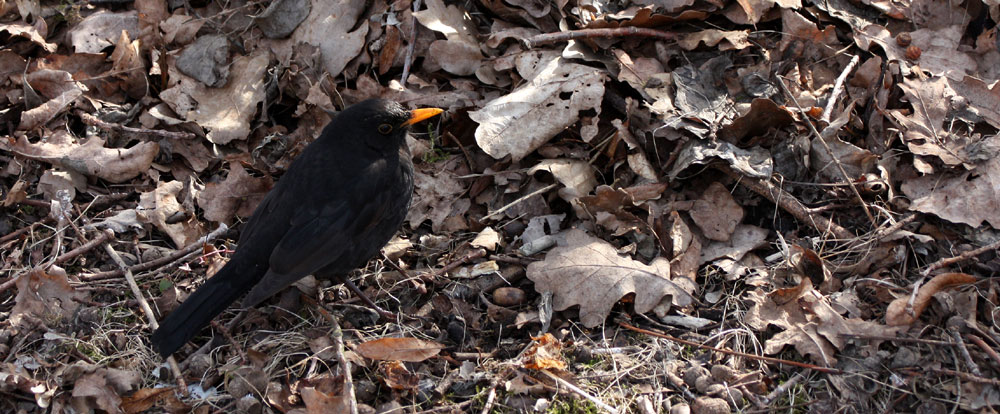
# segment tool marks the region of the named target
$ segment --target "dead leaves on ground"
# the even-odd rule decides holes
[[[112,228],[132,264],[192,243],[219,223],[235,224],[250,214],[280,174],[342,106],[375,96],[450,110],[443,123],[420,126],[409,144],[416,161],[415,192],[404,233],[385,254],[400,269],[365,279],[370,292],[391,291],[380,299],[427,319],[437,343],[362,342],[357,352],[387,362],[365,366],[366,372],[400,396],[420,394],[428,376],[448,377],[450,371],[428,369],[452,352],[503,348],[511,337],[524,349],[539,326],[560,336],[539,340],[563,346],[578,320],[585,329],[634,313],[741,346],[763,342],[762,352],[838,367],[862,357],[876,367],[884,349],[859,337],[922,334],[952,314],[992,327],[996,285],[985,277],[1000,270],[1000,262],[989,252],[949,266],[923,284],[919,268],[992,242],[1000,225],[997,189],[1000,116],[994,83],[1000,78],[995,7],[974,2],[963,6],[935,1],[842,3],[814,2],[624,2],[612,11],[597,3],[473,2],[463,6],[432,0],[414,12],[413,2],[284,0],[266,4],[173,6],[166,1],[148,0],[117,8],[87,5],[59,6],[29,1],[1,7],[0,98],[0,180],[4,199],[0,228],[4,234],[51,217],[44,207],[68,197],[83,229]],[[74,273],[95,274],[107,269],[101,253],[89,253],[67,264],[68,276],[45,264],[85,240],[64,223],[60,229],[33,229],[4,241],[0,261],[11,277],[10,330],[52,329],[44,343],[71,343],[95,335],[92,329],[65,325],[71,314],[93,312],[93,301],[121,304],[135,298],[78,288]],[[147,407],[160,399],[146,389],[125,398],[103,371],[81,375],[78,394],[59,397],[54,391],[73,382],[32,367],[29,373],[0,370],[7,391],[32,395],[40,404]],[[252,398],[232,395],[236,408],[250,410],[263,399],[282,410],[343,408],[343,376],[312,370],[305,379],[266,382]],[[160,304],[172,303],[226,253],[221,245],[201,250],[206,257],[155,273],[141,287]],[[520,399],[548,389],[520,371],[504,382]],[[589,29],[612,31],[614,35],[537,42],[536,35]],[[686,385],[725,405],[744,398],[693,382]],[[841,377],[837,404],[868,404]],[[800,250],[813,254],[819,274],[787,262]],[[281,330],[289,326],[268,313],[249,326]],[[738,328],[740,321],[753,328],[753,341],[720,334]],[[250,347],[276,347],[247,331],[235,332]],[[822,220],[832,220],[856,239],[833,238]],[[126,346],[99,344],[101,351],[120,356]],[[634,37],[640,28],[667,31],[656,37]],[[983,407],[969,392],[958,399],[967,406]],[[750,191],[756,181],[782,191]],[[159,405],[188,408],[178,400],[164,399]],[[917,219],[883,233],[911,213]],[[340,296],[318,285],[330,304]],[[483,377],[461,375],[475,386]]]

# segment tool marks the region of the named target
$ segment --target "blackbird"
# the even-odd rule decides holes
[[[166,358],[191,339],[214,318],[245,293],[242,306],[249,309],[306,275],[336,280],[356,289],[345,277],[349,272],[363,265],[381,250],[403,223],[410,201],[413,187],[413,163],[404,139],[411,124],[444,112],[436,107],[406,111],[398,102],[370,99],[346,108],[325,127],[318,139],[308,145],[257,207],[241,231],[238,247],[229,262],[164,319],[151,338],[153,348]]]

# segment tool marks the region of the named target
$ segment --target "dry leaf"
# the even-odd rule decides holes
[[[245,140],[250,134],[250,120],[255,117],[258,106],[265,96],[264,77],[270,61],[270,54],[265,51],[252,55],[234,59],[230,68],[229,82],[223,88],[210,88],[199,82],[178,72],[174,67],[170,68],[171,80],[177,82],[172,87],[161,92],[160,96],[176,113],[208,130],[207,137],[211,142],[218,144],[226,144],[234,140]]]
[[[80,305],[76,300],[87,300],[88,296],[85,292],[77,291],[70,285],[65,271],[59,267],[53,266],[46,272],[40,269],[36,269],[18,277],[16,282],[17,292],[14,306],[11,310],[9,318],[11,326],[20,326],[28,318],[41,321],[52,326],[67,318],[71,318]]]
[[[554,293],[553,306],[554,310],[563,310],[579,304],[581,321],[588,329],[597,326],[604,322],[614,305],[622,298],[631,293],[635,293],[635,311],[641,313],[647,313],[660,304],[664,297],[669,296],[672,304],[681,307],[691,305],[693,299],[690,293],[696,288],[687,278],[675,283],[670,280],[670,267],[667,259],[657,258],[649,265],[619,255],[614,247],[605,241],[589,235],[577,228],[566,232],[566,244],[553,249],[546,254],[545,260],[532,263],[527,267],[527,277],[534,282],[536,291],[543,293],[550,292]]]
[[[196,197],[198,204],[204,211],[205,218],[212,221],[230,223],[234,215],[245,217],[250,216],[256,207],[264,198],[273,185],[273,181],[270,176],[258,177],[250,176],[239,162],[229,162],[230,170],[225,180],[220,183],[208,183],[202,191]]]
[[[114,40],[118,39],[124,30],[134,39],[138,34],[139,17],[137,11],[129,11],[118,13],[113,13],[105,11],[100,11],[85,18],[71,29],[68,34],[68,41],[77,53],[100,53],[106,48],[113,45]]]
[[[954,223],[963,223],[978,228],[984,221],[996,229],[1000,229],[1000,176],[1000,158],[995,158],[972,170],[960,174],[944,173],[924,176],[904,181],[901,186],[902,192],[912,199],[911,210],[932,214]]]
[[[446,6],[442,0],[427,0],[427,9],[415,12],[412,15],[425,27],[445,35],[446,39],[433,41],[429,47],[428,58],[446,71],[455,75],[464,76],[473,74],[481,65],[482,58],[477,37],[476,25],[466,11],[454,5]]]
[[[729,240],[744,216],[744,212],[742,208],[735,200],[725,186],[718,182],[713,182],[702,194],[701,198],[695,201],[689,213],[692,219],[708,239],[725,242]]]
[[[151,223],[169,236],[178,247],[184,247],[196,241],[204,232],[204,224],[194,219],[193,212],[187,210],[178,198],[184,187],[183,183],[175,181],[160,182],[155,190],[141,194],[138,212],[141,218],[147,223]],[[171,219],[177,215],[188,216],[188,220],[176,221]]]
[[[605,73],[591,67],[569,62],[561,58],[558,52],[534,51],[520,55],[516,60],[518,72],[525,78],[526,83],[509,94],[485,103],[480,110],[469,112],[469,117],[480,124],[475,133],[477,143],[487,154],[498,159],[510,155],[516,161],[521,159],[545,143],[554,136],[580,119],[579,112],[590,109],[597,111],[592,120],[597,120],[601,110],[601,100],[604,93]],[[596,126],[586,124],[581,131],[582,138],[587,142],[597,134]]]
[[[883,325],[858,319],[847,319],[836,312],[823,300],[813,295],[807,294],[796,300],[780,305],[774,302],[774,297],[756,289],[747,296],[753,304],[744,317],[744,322],[758,331],[765,331],[772,325],[777,327],[782,331],[766,340],[764,352],[770,355],[779,353],[787,345],[792,345],[802,356],[808,356],[816,363],[832,366],[837,362],[836,351],[846,346],[846,334],[888,336],[894,335],[903,329]]]
[[[306,409],[306,414],[339,413],[349,412],[349,403],[348,396],[344,395],[344,379],[340,376],[335,377],[329,374],[324,374],[319,376],[298,381],[295,386],[299,391]]]
[[[414,195],[406,219],[411,229],[415,229],[425,220],[430,219],[432,223],[432,229],[435,233],[440,231],[446,219],[453,216],[462,216],[471,205],[471,201],[467,198],[460,198],[459,195],[465,192],[465,187],[452,171],[443,170],[430,174],[418,170],[414,172]]]
[[[103,140],[97,137],[91,137],[82,144],[78,142],[65,130],[56,130],[47,140],[32,144],[23,135],[14,145],[10,145],[4,140],[0,140],[0,148],[40,161],[44,161],[87,176],[95,176],[114,183],[124,182],[148,170],[160,147],[154,142],[141,142],[127,149],[117,148],[105,148]]]
[[[365,342],[357,345],[356,350],[359,354],[367,358],[377,360],[385,360],[413,362],[420,362],[436,355],[445,347],[437,342],[423,340],[415,338],[383,338]]]
[[[419,377],[411,372],[399,361],[392,361],[383,365],[382,369],[384,373],[384,379],[387,385],[392,389],[405,390],[411,390],[416,388],[419,384]]]
[[[934,294],[948,288],[974,283],[978,280],[975,277],[964,273],[944,273],[937,275],[925,284],[921,286],[914,297],[910,295],[901,296],[890,303],[886,311],[886,323],[895,326],[911,324],[917,320],[929,304]]]
[[[501,241],[500,234],[490,227],[485,227],[470,243],[471,246],[484,248],[493,252]]]
[[[551,333],[546,333],[539,337],[532,337],[533,343],[525,352],[522,358],[522,363],[525,368],[540,370],[566,370],[567,364],[564,359],[561,352],[562,348],[561,344]]]
[[[548,171],[565,187],[559,190],[560,197],[567,201],[571,202],[577,198],[591,193],[597,185],[597,180],[594,173],[594,168],[588,162],[580,160],[564,159],[547,159],[542,161],[528,170],[528,174],[534,174],[539,171]]]

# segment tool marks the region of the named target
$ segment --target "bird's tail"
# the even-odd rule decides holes
[[[216,316],[221,313],[247,291],[254,284],[250,283],[238,283],[230,272],[240,272],[232,266],[226,266],[193,293],[161,322],[158,329],[151,335],[151,341],[154,349],[164,357],[169,356],[190,340]]]

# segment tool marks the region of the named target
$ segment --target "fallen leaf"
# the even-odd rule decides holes
[[[550,333],[546,333],[539,337],[532,337],[533,343],[524,353],[522,357],[522,365],[526,368],[540,370],[566,370],[567,364],[562,355],[562,347],[560,342]]]
[[[184,187],[183,183],[176,181],[165,181],[159,183],[154,191],[141,193],[138,212],[140,217],[143,221],[154,225],[169,236],[178,248],[186,246],[194,242],[204,234],[204,224],[194,219],[193,213],[187,210],[178,198]],[[189,219],[177,222],[167,221],[176,214],[187,215]]]
[[[597,180],[594,173],[594,169],[588,162],[580,160],[564,159],[547,159],[542,161],[528,170],[528,174],[534,174],[539,171],[548,171],[565,187],[559,190],[560,197],[569,202],[571,202],[579,197],[587,195],[597,186]]]
[[[369,359],[391,361],[420,362],[437,355],[444,346],[436,342],[412,338],[382,338],[365,342],[357,345],[356,351],[361,355]]]
[[[118,13],[99,11],[88,16],[72,27],[67,36],[69,44],[77,53],[100,53],[106,48],[113,45],[114,40],[119,39],[122,31],[126,31],[133,39],[139,34],[139,17],[137,11],[129,11]]]
[[[766,244],[766,238],[768,234],[768,230],[756,226],[743,224],[738,224],[730,239],[726,241],[716,241],[709,243],[703,247],[699,264],[703,264],[715,259],[722,257],[728,257],[735,260],[739,260],[748,252]]]
[[[239,162],[229,162],[230,169],[226,179],[219,183],[207,183],[204,189],[198,193],[196,199],[199,205],[204,211],[204,217],[208,220],[230,224],[234,216],[249,217],[253,212],[257,205],[261,202],[273,185],[273,180],[267,175],[260,177],[251,177]]]
[[[919,177],[904,181],[901,186],[902,192],[911,199],[910,210],[932,214],[954,223],[963,223],[978,228],[984,221],[996,229],[1000,229],[1000,175],[1000,158],[995,158],[971,170],[957,174],[947,172]]]
[[[708,239],[725,242],[730,239],[737,227],[742,221],[744,214],[742,207],[736,202],[727,188],[719,182],[713,182],[701,195],[699,199],[695,201],[689,213],[693,221],[703,232]]]
[[[584,326],[591,328],[602,324],[616,303],[630,293],[635,293],[635,312],[646,313],[659,305],[665,296],[669,296],[671,304],[682,307],[690,305],[693,298],[689,292],[695,292],[695,287],[687,278],[676,283],[670,280],[670,266],[665,258],[657,258],[649,265],[619,255],[614,247],[605,241],[589,235],[579,229],[572,229],[566,233],[566,244],[553,249],[546,254],[545,260],[532,263],[527,268],[527,277],[535,283],[535,290],[541,293],[553,293],[553,309],[563,310],[575,305],[580,305],[580,319]]]
[[[17,288],[17,295],[14,300],[15,304],[11,310],[9,318],[11,325],[20,327],[27,317],[41,321],[53,327],[64,319],[71,318],[80,305],[79,300],[88,300],[88,295],[83,291],[78,291],[70,285],[65,270],[53,265],[48,272],[40,269],[35,269],[18,277],[15,283]]]
[[[419,384],[419,377],[411,372],[399,361],[392,361],[381,366],[384,373],[384,379],[387,385],[392,389],[405,390],[411,390],[416,388]]]
[[[208,130],[206,137],[212,142],[218,144],[226,144],[234,140],[245,140],[250,134],[250,120],[256,116],[258,106],[265,96],[264,77],[270,61],[270,55],[267,51],[234,59],[230,68],[229,82],[223,88],[209,88],[202,83],[180,73],[171,67],[171,80],[176,83],[160,93],[160,97],[178,114],[187,120],[195,123]]]
[[[453,172],[446,170],[428,173],[417,170],[414,173],[414,195],[406,219],[411,229],[415,229],[425,220],[431,220],[433,232],[437,232],[441,230],[445,221],[449,217],[462,215],[471,205],[471,201],[467,198],[460,198],[459,195],[465,192],[465,187]]]
[[[544,144],[554,136],[580,119],[580,111],[591,109],[597,112],[593,119],[597,120],[601,110],[600,102],[604,92],[605,75],[600,71],[588,66],[568,62],[560,57],[558,52],[535,51],[519,55],[516,61],[518,71],[527,82],[508,94],[483,104],[480,110],[469,112],[470,118],[480,124],[475,133],[477,143],[489,155],[498,159],[510,155],[516,162]],[[596,126],[584,125],[580,135],[586,142],[597,135]]]
[[[349,412],[349,396],[343,394],[345,390],[344,385],[344,378],[340,376],[335,377],[329,374],[324,374],[319,376],[298,381],[295,388],[298,389],[306,409],[306,414],[339,413]]]
[[[58,44],[46,42],[43,36],[33,27],[27,24],[15,23],[11,24],[0,24],[0,32],[7,32],[10,36],[23,37],[40,46],[49,53],[53,53],[58,49]]]
[[[470,243],[471,246],[484,248],[490,251],[494,251],[501,240],[500,234],[490,227],[485,227]]]
[[[773,325],[781,330],[765,341],[764,354],[773,355],[779,353],[787,345],[792,345],[801,355],[810,357],[816,363],[832,366],[837,362],[836,352],[846,346],[846,335],[866,335],[889,336],[894,335],[903,329],[857,319],[848,319],[835,312],[824,300],[809,294],[781,305],[777,304],[772,296],[760,290],[754,290],[747,297],[752,304],[743,321],[761,333]]]
[[[918,289],[915,296],[905,295],[893,300],[889,305],[886,311],[886,323],[894,326],[909,325],[916,321],[929,304],[936,293],[948,288],[970,284],[977,281],[976,277],[963,273],[945,273],[937,275]]]
[[[141,142],[129,148],[105,148],[103,140],[95,136],[91,137],[81,144],[72,137],[67,130],[62,129],[53,132],[47,140],[32,144],[23,135],[13,146],[0,139],[0,148],[40,161],[44,161],[87,176],[95,176],[114,183],[124,182],[148,170],[159,150],[158,144],[154,142]]]

